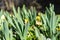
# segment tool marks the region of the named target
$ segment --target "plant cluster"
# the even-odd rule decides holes
[[[13,5],[13,9],[11,10],[13,10],[13,14],[10,14],[9,12],[1,10],[0,13],[0,40],[60,40],[59,36],[60,34],[60,26],[58,27],[57,28],[58,23],[58,19],[59,20],[57,16],[55,14],[54,9],[54,5],[51,5],[50,3],[50,8],[48,8],[50,9],[46,8],[45,15],[39,12],[38,15],[34,7],[30,8],[32,9],[27,9],[25,6],[25,4],[21,10],[18,6],[18,8],[17,11]]]

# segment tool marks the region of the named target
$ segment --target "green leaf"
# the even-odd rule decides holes
[[[16,28],[12,20],[12,18],[11,18],[9,13],[7,12],[6,11],[5,15],[8,20],[9,23],[15,28]]]
[[[24,34],[24,38],[26,38],[27,37],[28,29],[30,25],[29,23],[26,23],[24,27],[25,27],[24,32],[23,30]]]
[[[4,35],[6,40],[10,40],[9,37],[9,30],[7,21],[5,20],[2,24],[3,30],[2,31]]]

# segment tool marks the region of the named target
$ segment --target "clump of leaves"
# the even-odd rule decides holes
[[[59,35],[60,32],[56,32],[56,27],[58,22],[58,18],[55,14],[54,9],[54,5],[51,5],[50,3],[50,8],[49,9],[47,8],[46,7],[45,16],[41,14],[42,19],[43,19],[44,26],[46,29],[46,33],[49,35],[47,36],[51,38],[51,40],[56,40],[58,35]]]

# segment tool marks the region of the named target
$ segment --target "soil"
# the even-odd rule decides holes
[[[60,0],[0,0],[0,9],[2,9],[6,10],[11,11],[13,4],[17,9],[18,6],[22,8],[23,5],[26,5],[27,8],[30,8],[31,6],[36,7],[36,10],[39,11],[43,12],[43,14],[46,9],[44,8],[49,7],[50,2],[52,4],[54,4],[54,8],[57,15],[58,14],[60,13]]]

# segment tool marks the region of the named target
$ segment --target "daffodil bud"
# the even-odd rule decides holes
[[[60,27],[55,29],[58,31],[60,31]]]
[[[41,13],[39,11],[38,15],[39,17]]]
[[[24,19],[24,22],[27,23],[28,23],[29,20],[28,19]]]
[[[4,20],[5,18],[4,14],[3,16],[2,14],[1,19]]]
[[[47,40],[52,40],[49,38],[47,38]]]
[[[39,21],[41,20],[40,16],[36,16],[36,20],[40,20]]]
[[[36,21],[36,25],[42,25],[42,22],[38,21]]]
[[[60,23],[58,25],[60,28]]]

